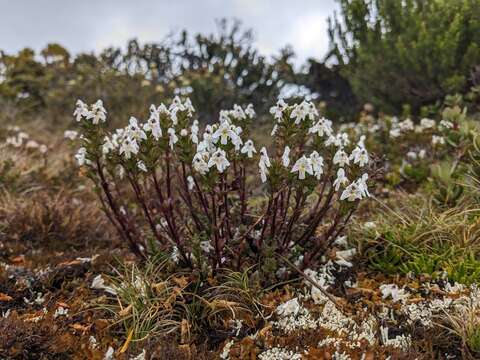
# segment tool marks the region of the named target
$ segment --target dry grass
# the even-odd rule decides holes
[[[111,237],[111,227],[102,212],[94,202],[85,198],[83,194],[64,189],[54,193],[43,190],[32,190],[14,194],[6,191],[0,192],[0,239],[9,242],[15,242],[19,245],[26,246],[36,246],[40,245],[61,250],[72,246],[95,247]]]

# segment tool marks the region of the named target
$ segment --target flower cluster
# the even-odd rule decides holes
[[[40,143],[33,139],[31,139],[30,135],[26,132],[21,130],[18,126],[11,126],[7,128],[8,135],[5,140],[4,145],[19,149],[24,149],[28,151],[32,150],[37,151],[41,154],[46,154],[48,150],[47,145]]]
[[[304,268],[317,261],[343,229],[360,200],[369,196],[367,181],[370,161],[363,136],[354,144],[345,132],[336,133],[330,120],[320,117],[312,102],[290,105],[281,100],[269,110],[275,119],[271,146],[256,145],[251,135],[251,127],[256,115],[251,105],[221,111],[217,122],[205,126],[201,131],[191,101],[176,97],[170,105],[150,106],[150,117],[143,122],[131,116],[126,127],[110,132],[104,126],[107,113],[100,100],[89,106],[78,100],[74,115],[82,130],[79,139],[81,146],[75,156],[79,164],[86,167],[86,173],[99,189],[100,200],[109,218],[138,255],[143,256],[148,252],[147,243],[171,253],[173,262],[210,271],[226,266],[239,269],[252,264],[273,264],[267,258],[274,252],[300,262]],[[78,135],[69,132],[66,136],[74,139]],[[317,230],[321,225],[325,230],[322,235]],[[254,195],[259,201],[251,201]]]
[[[382,115],[376,118],[368,113],[363,113],[358,121],[354,123],[341,124],[340,131],[348,132],[351,137],[358,139],[363,138],[365,143],[371,151],[382,156],[387,181],[392,185],[419,184],[428,178],[431,173],[432,164],[457,156],[461,157],[465,147],[470,143],[469,136],[469,127],[464,110],[447,107],[436,116],[436,120],[425,117],[418,119],[408,117],[401,119],[395,116],[388,116]]]

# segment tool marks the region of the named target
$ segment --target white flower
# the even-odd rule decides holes
[[[260,159],[266,166],[267,168],[271,166],[270,160],[266,149],[265,147],[262,147],[260,151],[261,156]]]
[[[418,153],[418,157],[421,159],[424,159],[426,155],[426,151],[425,149],[421,149]]]
[[[225,360],[230,360],[229,355],[232,345],[233,347],[234,342],[235,341],[231,340],[230,341],[226,343],[222,350],[222,352],[220,355],[220,359]]]
[[[229,124],[230,122],[230,117],[229,119],[230,113],[230,111],[226,110],[220,110],[219,117],[219,122],[221,123],[225,122]]]
[[[346,246],[348,245],[347,238],[346,234],[335,239],[334,244],[340,246]]]
[[[363,147],[359,146],[357,146],[352,152],[349,159],[353,160],[354,164],[358,164],[361,167],[365,166],[368,162],[369,158],[367,150]]]
[[[219,138],[222,145],[226,145],[228,141],[228,138],[232,139],[232,140],[237,138],[238,136],[232,128],[232,124],[231,126],[227,121],[223,121],[225,122],[222,122],[217,130],[213,135],[213,140],[215,144]]]
[[[223,172],[230,164],[230,163],[226,157],[226,155],[225,151],[219,149],[214,153],[213,153],[209,160],[208,164],[208,168],[210,168],[215,165],[218,171],[218,172],[223,173]]]
[[[172,103],[169,108],[169,110],[171,117],[172,123],[175,127],[178,123],[177,113],[180,111],[184,112],[185,111],[187,112],[187,116],[189,117],[193,116],[193,112],[195,111],[189,98],[186,99],[184,103],[182,103],[181,99],[177,96],[176,95]]]
[[[202,251],[208,254],[210,251],[214,250],[214,248],[211,244],[209,240],[205,240],[200,242],[200,247]]]
[[[247,140],[241,150],[241,153],[244,154],[246,153],[249,158],[251,158],[253,157],[253,153],[256,153],[256,150],[254,146],[253,141],[249,139],[250,140]]]
[[[150,119],[156,122],[159,122],[160,120],[160,112],[165,108],[163,104],[157,108],[152,104],[150,107],[150,116],[149,121]]]
[[[436,123],[435,120],[430,119],[426,118],[422,118],[420,122],[420,125],[422,129],[427,129],[435,127]]]
[[[249,104],[245,110],[246,111],[244,111],[246,115],[250,118],[252,118],[256,115],[252,104]]]
[[[326,141],[324,146],[327,146],[334,145],[340,148],[344,147],[349,145],[350,141],[347,133],[340,133],[335,136],[331,135],[330,134]]]
[[[12,137],[8,137],[6,140],[6,144],[9,145],[11,145],[15,147],[19,147],[22,146],[23,142],[22,138],[13,136]]]
[[[135,139],[131,139],[127,137],[127,138],[123,139],[119,151],[119,155],[124,154],[124,155],[126,159],[130,159],[132,154],[136,155],[139,151],[139,147]]]
[[[241,120],[246,119],[246,115],[244,111],[240,105],[234,104],[233,109],[231,112],[231,113],[235,119],[239,119]]]
[[[326,118],[322,117],[315,125],[310,128],[308,132],[313,134],[317,134],[321,137],[325,135],[329,136],[333,133],[332,126],[332,122]]]
[[[336,164],[337,164],[341,167],[342,167],[349,164],[349,158],[347,154],[343,149],[339,149],[335,154],[333,159],[333,163]]]
[[[94,350],[98,347],[98,343],[95,337],[91,335],[90,334],[89,341],[89,347]]]
[[[234,130],[236,134],[233,138],[232,136],[232,143],[235,147],[236,152],[237,151],[241,149],[240,148],[243,143],[240,136],[237,135],[237,134],[242,132],[242,129],[239,127],[238,127]]]
[[[260,151],[261,157],[260,155],[259,166],[259,172],[261,177],[261,181],[266,183],[268,172],[269,174],[268,169],[271,165],[270,160],[268,156],[267,151],[265,147],[262,147]]]
[[[100,122],[105,122],[106,120],[106,114],[107,112],[103,106],[103,104],[102,100],[97,100],[97,102],[96,103],[92,105],[92,110],[86,114],[86,118],[89,119],[93,119],[92,122],[95,125],[99,123]]]
[[[445,144],[445,140],[444,137],[435,135],[432,135],[432,145],[443,145]]]
[[[107,351],[104,356],[104,360],[111,360],[113,359],[114,351],[114,350],[110,345],[107,350]]]
[[[451,129],[455,126],[454,125],[451,121],[445,120],[441,120],[440,122],[440,126],[445,129]]]
[[[115,295],[118,293],[117,292],[113,287],[106,285],[102,275],[97,275],[93,280],[91,286],[92,289],[102,290],[107,292],[113,295]]]
[[[272,127],[271,136],[275,136],[276,132],[277,134],[278,129],[278,125],[276,123],[273,128]]]
[[[53,317],[56,318],[60,316],[66,316],[68,313],[68,309],[61,306],[59,306],[55,311]]]
[[[282,120],[283,112],[287,105],[284,101],[283,99],[279,99],[276,105],[271,107],[270,110],[270,112],[278,122],[281,122]]]
[[[417,153],[413,151],[408,151],[410,152],[407,152],[406,156],[411,159],[416,160],[417,158]]]
[[[194,186],[195,185],[194,180],[192,176],[188,176],[187,179],[187,185],[189,190],[192,190]]]
[[[380,130],[381,128],[382,127],[378,124],[373,124],[368,126],[368,132],[370,133],[374,133]]]
[[[261,179],[261,180],[263,183],[267,181],[268,169],[260,159],[259,166],[259,171]]]
[[[87,151],[85,147],[80,147],[82,148],[79,148],[75,156],[79,166],[83,166],[86,162],[87,164],[86,153]]]
[[[216,150],[215,146],[213,142],[213,135],[212,135],[214,131],[213,127],[211,125],[207,125],[203,134],[203,141],[199,142],[197,146],[197,152],[200,151],[207,151],[212,152]]]
[[[188,111],[189,112],[189,116],[192,116],[192,113],[196,112],[190,99],[190,98],[187,97],[184,102],[183,105],[184,109]]]
[[[361,135],[359,140],[357,144],[360,147],[365,148],[365,143],[364,143],[366,139],[366,136],[365,135]]]
[[[169,145],[172,150],[173,148],[175,143],[178,142],[178,138],[175,132],[175,129],[173,128],[168,128],[167,132],[169,136]]]
[[[179,263],[178,262],[180,258],[180,253],[177,246],[173,246],[173,248],[172,252],[170,256],[171,260],[175,263]]]
[[[204,151],[203,152],[199,152],[194,156],[193,161],[192,160],[194,170],[198,172],[203,175],[207,173],[209,168],[208,165],[207,161],[209,157],[209,156],[208,152]]]
[[[386,299],[391,296],[393,302],[403,301],[409,297],[409,295],[404,289],[400,289],[397,284],[384,284],[380,286],[380,290],[382,294],[382,299]]]
[[[89,111],[88,108],[88,107],[83,101],[79,100],[77,100],[76,105],[76,107],[74,111],[73,116],[75,116],[77,122],[79,122],[83,119],[82,118],[87,116]]]
[[[69,138],[67,139],[73,140],[77,138],[78,134],[78,132],[73,130],[66,130],[64,133],[64,138]]]
[[[362,177],[358,179],[346,187],[341,196],[339,200],[344,200],[353,201],[362,199],[362,198],[370,196],[367,185],[368,175],[366,172]]]
[[[191,128],[191,133],[190,137],[191,141],[195,144],[198,144],[198,130],[199,132],[198,120],[194,120],[192,125]]]
[[[395,138],[400,136],[401,135],[400,130],[400,128],[398,127],[392,127],[389,132],[390,137]]]
[[[147,123],[143,125],[143,130],[147,132],[151,132],[152,136],[157,140],[162,136],[162,132],[159,120],[159,114],[157,109],[152,105],[150,109],[151,113],[150,117],[147,121]]]
[[[343,168],[339,168],[337,172],[337,177],[333,184],[333,187],[334,185],[336,191],[338,191],[340,187],[340,186],[344,186],[348,184],[349,182],[349,181],[345,175],[345,172]]]
[[[118,144],[116,141],[116,137],[114,136],[113,135],[111,140],[108,136],[105,136],[103,145],[102,146],[102,152],[105,156],[106,155],[116,148],[117,148]]]
[[[144,131],[138,126],[138,122],[136,118],[134,117],[130,117],[129,121],[129,125],[126,127],[125,131],[125,135],[128,137],[137,141],[141,141],[142,139],[146,139],[147,137]]]
[[[34,301],[36,303],[34,304],[40,305],[44,303],[45,301],[45,296],[47,295],[43,295],[43,297],[41,292],[38,292],[36,297]]]
[[[323,157],[319,155],[317,151],[313,151],[310,156],[310,161],[312,165],[313,171],[317,179],[321,179],[320,178],[323,173],[323,169],[324,161]]]
[[[235,126],[237,127],[233,127],[235,128],[233,129],[236,134],[239,135],[243,132],[243,129],[239,126]]]
[[[292,315],[296,315],[299,313],[300,309],[300,303],[299,303],[297,298],[294,298],[278,306],[276,309],[277,314],[281,316],[286,317]]]
[[[413,131],[414,129],[414,125],[413,121],[409,118],[408,118],[403,121],[398,123],[398,125],[401,131],[405,132],[406,131]]]
[[[139,169],[144,172],[147,172],[148,171],[146,166],[144,162],[140,160],[137,163],[137,165],[138,169]]]
[[[48,151],[48,147],[44,144],[40,145],[39,149],[40,153],[44,154]],[[28,144],[27,142],[27,146],[28,148]]]
[[[285,147],[284,152],[282,156],[282,164],[284,167],[288,167],[290,163],[290,157],[289,159],[290,149],[288,145],[286,146]]]
[[[291,113],[290,118],[295,119],[295,124],[299,125],[299,124],[307,118],[311,119],[312,121],[316,115],[317,117],[318,113],[313,104],[313,103],[304,100],[303,102],[299,104],[295,104],[294,107],[293,111]]]
[[[357,183],[353,182],[345,188],[341,195],[340,200],[343,200],[354,201],[362,198],[362,195]]]
[[[357,180],[357,185],[361,193],[362,197],[369,197],[370,195],[369,191],[368,190],[367,179],[368,181],[368,175],[369,174],[365,173]]]
[[[308,158],[303,155],[300,159],[298,159],[292,168],[291,172],[298,172],[299,178],[301,180],[305,179],[305,174],[307,173],[311,175],[313,175],[313,171],[312,164],[309,158]]]

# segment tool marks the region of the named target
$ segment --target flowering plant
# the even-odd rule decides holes
[[[466,117],[466,109],[446,107],[435,116],[436,120],[428,118],[422,118],[415,121],[408,117],[400,119],[395,116],[380,115],[377,119],[367,111],[363,112],[358,122],[342,124],[340,130],[348,133],[353,138],[363,138],[369,150],[382,156],[386,182],[395,187],[400,186],[405,189],[411,190],[424,183],[432,174],[432,165],[447,160],[452,160],[456,163],[462,160],[470,143],[470,133],[475,127]]]
[[[183,267],[215,273],[219,268],[243,269],[257,264],[266,272],[273,273],[279,269],[274,253],[280,255],[305,268],[318,261],[344,228],[361,199],[369,196],[367,185],[369,156],[362,139],[354,145],[346,133],[334,133],[331,121],[320,117],[312,102],[289,105],[281,100],[270,111],[274,118],[271,147],[261,147],[252,140],[251,127],[256,115],[251,104],[245,108],[235,105],[233,109],[221,111],[218,123],[206,125],[202,134],[191,102],[176,97],[170,105],[151,106],[149,118],[143,123],[132,117],[126,127],[110,132],[104,127],[107,113],[100,100],[90,107],[79,100],[74,114],[81,127],[81,146],[76,155],[78,162],[96,186],[105,213],[137,255],[143,258],[155,248],[170,254],[172,260]]]

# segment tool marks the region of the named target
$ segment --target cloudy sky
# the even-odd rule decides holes
[[[265,54],[274,54],[286,44],[292,45],[296,53],[298,63],[309,57],[322,57],[328,49],[327,18],[337,8],[334,0],[175,0],[16,0],[0,0],[0,48],[10,53],[27,46],[37,50],[50,42],[57,42],[68,48],[72,53],[97,51],[108,46],[125,46],[128,39],[137,38],[142,42],[159,40],[172,31],[178,31],[185,28],[191,32],[209,33],[215,30],[215,20],[221,18],[239,18],[245,27],[253,28],[258,48]]]

